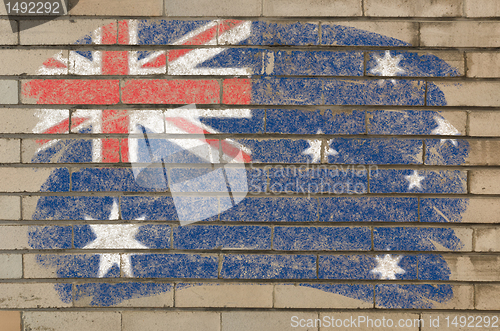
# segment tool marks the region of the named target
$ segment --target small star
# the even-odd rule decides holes
[[[405,176],[405,178],[409,181],[409,185],[408,189],[410,190],[415,187],[419,189],[422,189],[421,185],[421,181],[426,177],[424,176],[419,176],[417,171],[415,170],[414,170],[412,175]]]
[[[460,134],[458,130],[450,123],[446,120],[435,115],[434,120],[437,122],[438,126],[431,133],[431,134],[438,135],[458,135]],[[441,139],[440,141],[440,145],[443,145],[445,141],[450,140],[455,147],[456,147],[458,143],[456,139]]]
[[[398,266],[399,261],[401,260],[402,256],[399,256],[393,259],[389,254],[385,254],[383,258],[376,256],[375,258],[377,263],[377,267],[372,270],[371,269],[371,273],[379,274],[381,280],[382,279],[395,280],[396,278],[395,274],[404,274],[405,270]]]
[[[393,57],[390,55],[390,51],[385,51],[385,56],[382,58],[375,54],[374,56],[377,62],[377,66],[369,71],[374,74],[379,74],[382,76],[395,76],[399,73],[403,73],[406,71],[399,66],[399,62],[404,58],[400,55]],[[396,85],[396,80],[392,79],[391,82]]]
[[[320,139],[316,139],[312,140],[309,139],[307,140],[310,146],[302,152],[302,154],[307,155],[311,155],[312,160],[311,163],[316,163],[321,161],[321,150],[322,142]],[[331,155],[336,155],[339,153],[338,152],[332,149],[329,145],[331,141],[330,141],[328,145],[328,148],[326,152],[326,156]],[[321,134],[323,133],[321,129],[319,129],[316,134]]]
[[[310,146],[302,152],[302,154],[307,155],[311,155],[312,160],[311,163],[316,163],[320,161],[321,161],[321,140],[317,139],[315,140],[308,140],[308,142]]]
[[[148,248],[136,240],[135,237],[139,229],[139,225],[135,224],[122,224],[112,225],[93,224],[89,225],[97,238],[82,248],[85,249],[146,249]],[[104,277],[109,270],[116,264],[120,269],[120,253],[102,253],[100,257],[98,277],[100,278]],[[126,276],[133,277],[130,255],[131,254],[124,255],[123,265],[123,271]],[[116,199],[113,204],[109,219],[114,220],[118,219],[118,207]],[[85,218],[89,220],[91,218]]]

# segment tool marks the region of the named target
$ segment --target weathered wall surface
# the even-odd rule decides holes
[[[344,330],[390,329],[390,325],[377,327],[378,321],[392,320],[395,330],[496,329],[500,324],[500,229],[500,111],[500,3],[496,0],[147,0],[81,0],[65,15],[41,25],[25,16],[8,17],[5,7],[0,6],[0,331],[69,331],[204,330],[208,331],[325,330],[335,327]]]

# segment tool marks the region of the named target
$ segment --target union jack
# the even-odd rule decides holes
[[[206,48],[161,50],[149,52],[141,51],[111,51],[103,50],[81,51],[73,50],[69,52],[69,59],[65,59],[61,52],[44,62],[38,73],[42,75],[60,75],[64,74],[81,75],[161,75],[167,73],[167,58],[169,75],[248,75],[251,71],[247,68],[217,68],[199,67],[200,64],[224,51],[223,47]],[[71,116],[71,132],[89,131],[94,134],[107,133],[140,133],[140,128],[144,127],[154,133],[195,134],[209,134],[218,133],[215,129],[200,122],[199,117],[251,117],[251,109],[230,109],[226,110],[198,109],[191,107],[191,109],[171,110],[164,112],[160,110],[149,110],[79,109],[69,114],[68,110],[54,109],[43,109],[38,112],[39,122],[33,130],[34,133],[68,133]],[[217,45],[218,41],[233,44],[249,37],[251,32],[251,22],[230,20],[220,21],[214,20],[186,34],[172,44],[177,45]],[[98,45],[124,44],[133,45],[138,44],[138,20],[124,20],[116,24],[112,23],[97,29],[91,35],[92,43]],[[137,140],[122,139],[120,147],[117,139],[93,139],[92,162],[120,162],[117,151],[121,146],[121,162],[136,162]],[[224,160],[228,162],[250,162],[250,150],[230,139],[225,139],[221,144]],[[212,163],[217,163],[213,156],[218,148],[218,142],[210,139],[169,139],[186,150],[201,144],[209,145],[214,151],[210,157],[199,155]],[[38,140],[43,145],[39,151],[57,142],[57,140]],[[190,80],[180,82],[182,89],[182,84],[189,88]],[[57,93],[57,82],[51,88]],[[95,85],[96,89],[103,87]]]

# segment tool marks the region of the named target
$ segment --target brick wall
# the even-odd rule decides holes
[[[38,26],[25,17],[15,18],[19,32],[13,33],[4,6],[0,11],[0,331],[59,330],[71,331],[96,330],[329,330],[328,325],[314,325],[314,319],[358,319],[424,320],[422,325],[399,327],[410,330],[441,330],[457,316],[471,316],[487,330],[499,315],[500,271],[498,228],[500,207],[499,90],[500,3],[496,0],[182,0],[105,1],[81,0],[67,15]],[[229,199],[217,184],[188,187],[182,197],[187,210],[181,211],[174,194],[157,183],[154,171],[147,185],[139,185],[131,168],[142,156],[131,156],[130,123],[159,128],[150,132],[152,145],[166,133],[172,141],[201,139],[217,159],[210,162],[178,161],[169,171],[179,179],[192,178],[196,172],[216,169],[235,156],[234,150],[246,152],[246,181],[238,183],[238,161],[231,164],[225,173],[234,193]],[[185,104],[196,104],[206,130],[194,129],[186,137],[173,122]],[[387,253],[397,261],[390,280],[375,272]],[[203,221],[181,227],[182,211],[195,221],[197,212],[212,213]],[[223,53],[221,62],[209,63],[205,71],[197,69],[188,58],[193,53],[197,65]],[[179,43],[184,34],[211,23],[206,33]],[[385,58],[400,60],[386,71],[376,69]],[[136,42],[131,42],[133,24],[138,24]],[[379,330],[345,325],[339,329]],[[238,37],[247,26],[249,33],[243,41]],[[294,316],[305,321],[294,329]],[[139,60],[152,56],[149,67]],[[136,72],[127,56],[135,58]]]

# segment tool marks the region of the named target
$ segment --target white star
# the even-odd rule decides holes
[[[338,152],[330,147],[330,145],[333,141],[333,139],[326,142],[328,143],[327,145],[327,149],[325,153],[325,155],[326,159],[329,155],[334,156],[339,154]]]
[[[316,139],[312,140],[309,139],[307,140],[310,146],[302,152],[302,154],[307,155],[311,155],[312,160],[311,163],[316,163],[321,161],[321,150],[322,142],[320,139]],[[330,144],[332,140],[330,140],[328,144],[328,148],[326,152],[326,156],[331,155],[336,155],[339,153],[338,152],[332,149],[329,145]],[[316,134],[321,134],[323,133],[321,129],[319,129]]]
[[[414,170],[412,175],[408,175],[404,177],[409,181],[409,185],[408,189],[410,190],[415,187],[419,189],[422,189],[421,185],[421,181],[426,177],[424,176],[419,176],[417,171],[415,170]]]
[[[431,134],[438,135],[460,135],[459,131],[450,123],[446,120],[443,118],[436,116],[434,118],[438,125],[431,133]],[[450,140],[454,146],[457,146],[457,140],[455,139],[441,139],[440,142],[441,146],[446,140]]]
[[[405,270],[398,266],[399,261],[401,260],[402,256],[399,256],[393,259],[389,254],[385,254],[383,259],[378,256],[375,257],[377,263],[377,267],[370,271],[379,275],[380,279],[384,279],[395,280],[396,278],[395,274],[404,274]]]
[[[139,229],[139,225],[135,224],[122,224],[112,225],[92,224],[91,227],[96,237],[97,238],[82,248],[85,249],[145,249],[149,248],[136,240],[135,237]],[[105,253],[99,254],[100,258],[98,277],[100,278],[104,277],[109,270],[116,264],[120,269],[120,253]],[[124,274],[129,277],[133,277],[130,254],[126,254],[123,258],[122,265],[122,269]],[[118,207],[116,199],[113,204],[109,219],[114,220],[118,219]]]
[[[403,58],[401,54],[393,58],[390,54],[390,51],[385,51],[385,56],[382,58],[375,54],[374,56],[377,62],[377,66],[369,71],[374,74],[379,74],[382,76],[395,76],[399,73],[403,73],[406,71],[400,67],[399,68],[399,63]],[[392,79],[391,82],[396,85],[396,80]]]

